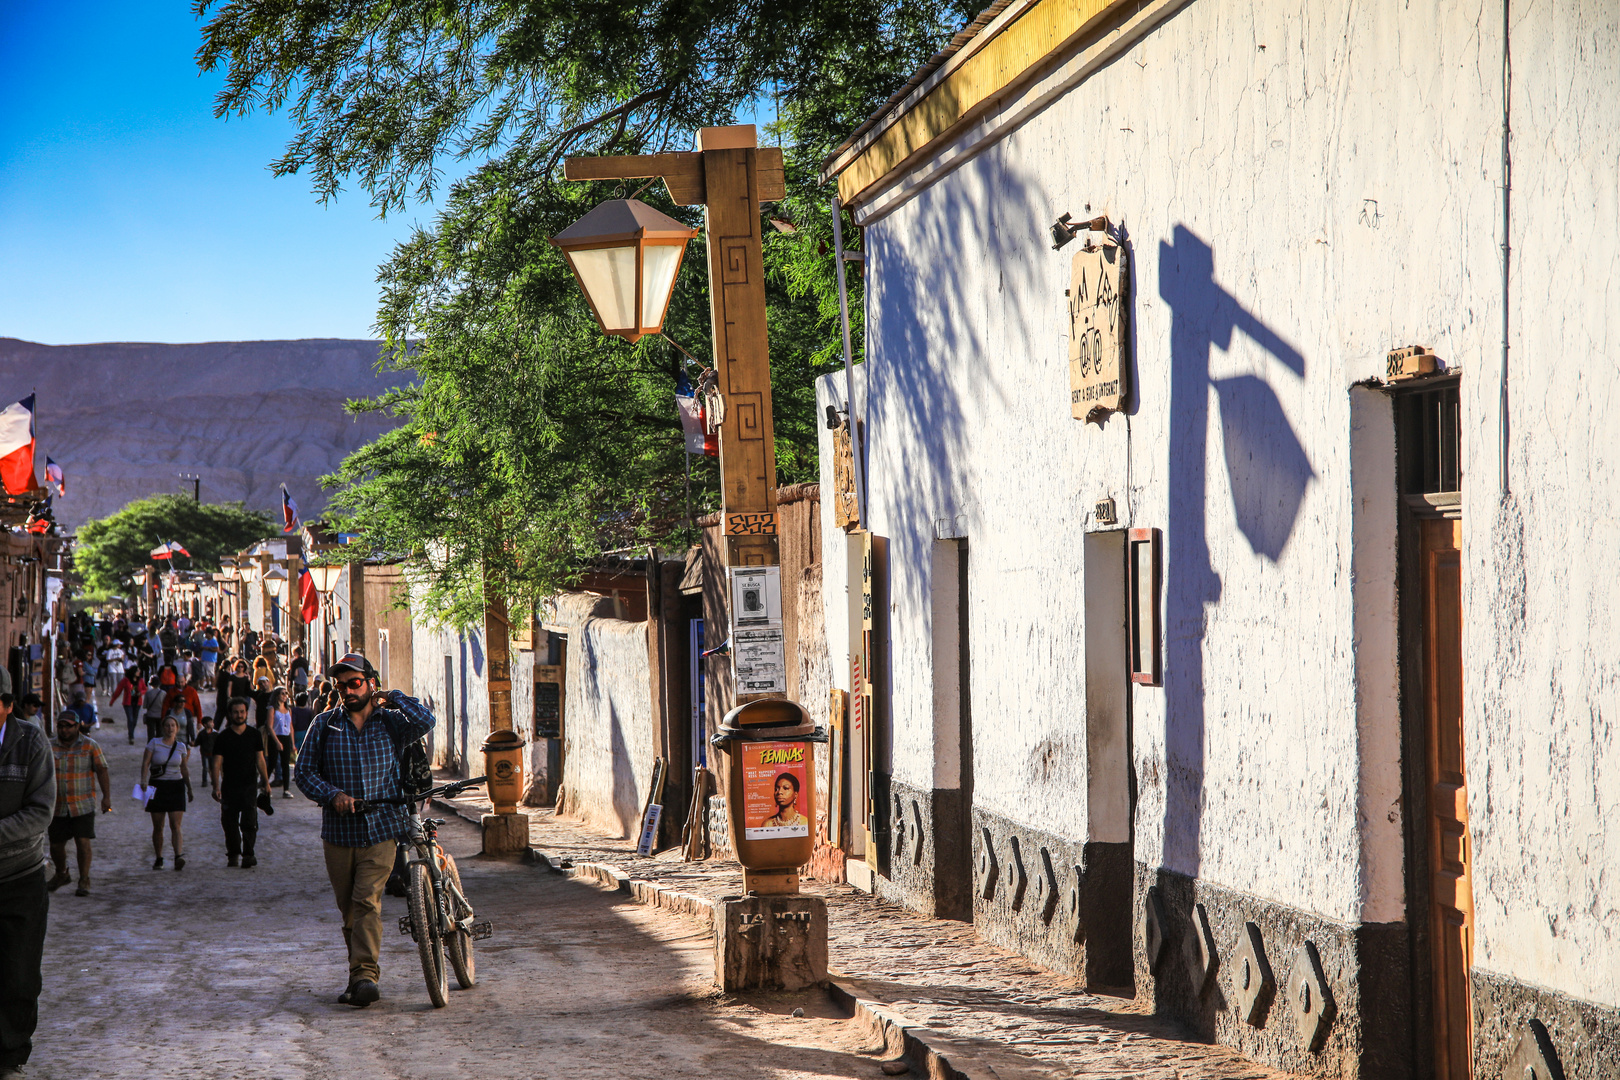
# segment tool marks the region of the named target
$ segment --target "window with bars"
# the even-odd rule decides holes
[[[1397,436],[1401,463],[1401,490],[1403,495],[1418,496],[1451,494],[1461,491],[1460,442],[1460,398],[1458,380],[1450,379],[1441,384],[1401,390],[1396,397]]]

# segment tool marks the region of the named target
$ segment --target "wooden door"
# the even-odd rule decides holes
[[[1474,922],[1470,869],[1471,848],[1467,822],[1467,795],[1463,735],[1463,674],[1461,644],[1460,520],[1423,520],[1420,544],[1424,599],[1425,703],[1428,733],[1430,912],[1433,969],[1435,1074],[1437,1080],[1467,1080],[1471,1075],[1471,1010],[1468,974],[1471,963]]]

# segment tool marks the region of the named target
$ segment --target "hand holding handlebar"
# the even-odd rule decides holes
[[[368,800],[354,799],[341,794],[333,799],[332,806],[340,812],[345,812],[339,800],[347,800],[352,812],[363,813],[375,806],[400,805],[408,805],[426,801],[432,798],[455,798],[470,788],[483,784],[487,779],[487,775],[456,781],[433,788],[416,797],[394,797]]]

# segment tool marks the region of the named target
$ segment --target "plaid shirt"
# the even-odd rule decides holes
[[[99,744],[81,734],[71,746],[64,746],[57,740],[52,740],[57,782],[57,796],[55,816],[80,816],[95,812],[97,805],[95,786],[96,770],[105,768],[105,760]]]
[[[375,709],[358,732],[341,706],[317,715],[312,722],[296,767],[295,782],[305,795],[325,808],[321,833],[323,840],[338,846],[365,847],[403,836],[408,830],[408,814],[403,806],[375,807],[363,814],[339,813],[330,807],[331,800],[340,793],[363,799],[401,797],[398,748],[427,734],[437,724],[433,715],[421,702],[394,689],[387,694],[388,707]]]

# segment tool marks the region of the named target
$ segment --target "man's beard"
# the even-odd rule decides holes
[[[356,714],[364,710],[370,702],[371,698],[370,693],[357,699],[349,697],[346,693],[343,697],[343,705],[346,711]]]

